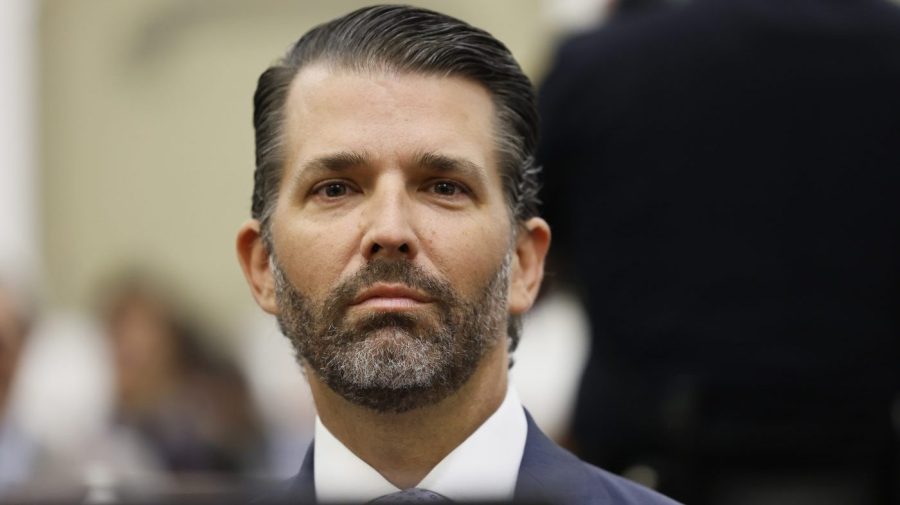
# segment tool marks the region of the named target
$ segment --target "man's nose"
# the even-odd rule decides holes
[[[361,253],[368,261],[381,257],[403,259],[413,259],[418,252],[419,246],[418,237],[413,222],[413,209],[410,201],[404,190],[392,190],[376,191],[363,211],[362,224],[365,230],[361,244]]]

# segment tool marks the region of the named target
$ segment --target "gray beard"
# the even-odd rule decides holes
[[[439,402],[457,391],[472,375],[486,353],[505,338],[508,312],[507,299],[511,254],[507,254],[503,262],[474,298],[467,300],[458,295],[447,282],[431,275],[406,260],[374,260],[331,291],[323,303],[316,306],[289,281],[275,258],[272,263],[276,286],[276,298],[280,311],[278,321],[282,332],[289,338],[301,363],[305,363],[328,387],[350,402],[380,412],[404,412]],[[348,318],[348,310],[359,291],[377,282],[401,283],[424,292],[434,300],[432,311],[372,313],[356,318]]]

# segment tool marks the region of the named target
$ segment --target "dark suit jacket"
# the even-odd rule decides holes
[[[528,424],[527,438],[515,492],[515,500],[531,503],[544,503],[566,505],[676,505],[674,501],[629,481],[583,462],[567,451],[559,447],[540,431],[530,415],[526,412]],[[299,473],[280,491],[276,501],[315,503],[314,464],[314,446],[310,445]]]
[[[575,432],[582,457],[614,471],[647,457],[674,453],[679,468],[690,454],[718,468],[725,461],[757,465],[874,461],[892,447],[890,404],[900,389],[900,65],[900,7],[885,0],[698,0],[612,24],[570,40],[561,50],[541,93],[543,141],[540,156],[546,176],[544,200],[557,254],[568,246],[570,255],[562,261],[584,287],[594,340],[576,414]]]

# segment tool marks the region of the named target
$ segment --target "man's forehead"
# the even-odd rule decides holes
[[[426,72],[402,71],[385,64],[374,64],[364,67],[354,67],[323,61],[304,65],[292,79],[286,104],[288,114],[296,113],[304,100],[309,98],[314,93],[333,91],[335,81],[347,86],[365,87],[373,90],[380,86],[387,88],[393,83],[418,81],[422,85],[423,96],[428,90],[454,88],[465,89],[468,93],[478,95],[490,102],[488,106],[492,116],[494,109],[493,100],[489,91],[485,86],[467,77]]]
[[[492,99],[484,86],[462,77],[403,72],[380,67],[369,69],[352,69],[321,63],[316,63],[302,68],[293,80],[286,105],[284,131],[289,167],[302,158],[325,156],[336,152],[363,153],[367,160],[373,160],[377,151],[389,145],[406,151],[410,159],[419,157],[424,153],[439,153],[450,159],[467,160],[476,166],[496,168],[496,120]],[[385,137],[381,128],[389,129],[392,135]],[[315,149],[306,149],[310,144],[316,144]],[[327,152],[314,152],[325,147]]]

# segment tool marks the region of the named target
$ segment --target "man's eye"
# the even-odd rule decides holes
[[[348,193],[348,188],[347,184],[338,182],[332,182],[326,184],[319,187],[315,192],[320,194],[328,198],[334,198],[343,196]]]
[[[433,184],[432,188],[433,192],[443,196],[453,196],[464,191],[458,184],[452,182],[446,181],[440,181]]]

